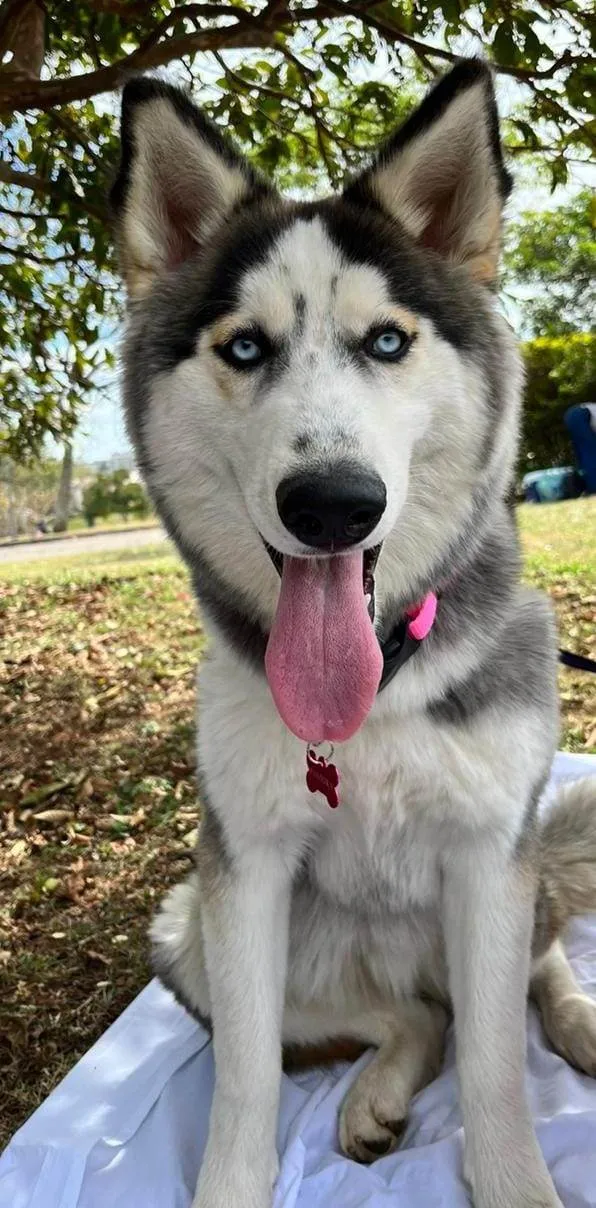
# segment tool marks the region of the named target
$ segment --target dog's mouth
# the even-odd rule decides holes
[[[382,546],[382,542],[374,547],[363,551],[363,591],[371,623],[375,618],[375,571]],[[284,555],[262,538],[266,550],[278,574],[281,579],[283,573]],[[339,556],[331,554],[327,557]]]
[[[268,681],[279,713],[290,730],[305,741],[345,741],[360,728],[374,702],[382,672],[383,659],[373,626],[375,610],[375,570],[382,545],[370,549],[299,557],[283,555],[265,542],[267,551],[281,579],[280,596],[266,651],[265,665]]]

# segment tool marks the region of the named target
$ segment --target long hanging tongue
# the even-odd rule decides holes
[[[265,656],[266,674],[276,706],[284,722],[295,735],[306,741],[347,740],[359,729],[372,707],[381,677],[383,662],[381,651],[369,616],[363,588],[363,553],[359,552],[323,558],[293,558],[284,556],[280,597]]]

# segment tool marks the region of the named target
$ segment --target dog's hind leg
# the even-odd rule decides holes
[[[438,1074],[443,1058],[447,1013],[441,1005],[414,1001],[396,1005],[395,1011],[385,1024],[384,1035],[374,1057],[352,1086],[341,1109],[339,1130],[341,1146],[344,1152],[358,1161],[368,1163],[396,1148],[405,1126],[411,1097]]]
[[[531,982],[531,995],[539,1009],[545,1032],[554,1050],[576,1068],[592,1077],[596,1077],[596,1002],[581,990],[576,980],[560,940],[556,940],[534,964]]]
[[[180,1003],[209,1030],[211,1009],[205,964],[201,923],[201,905],[198,874],[194,870],[187,878],[169,890],[152,922],[150,933],[152,944],[152,962],[154,971],[166,987],[173,992]]]
[[[532,973],[530,992],[540,1011],[545,1032],[555,1051],[584,1073],[596,1078],[596,1002],[579,989],[560,940],[570,919],[596,910],[596,780],[592,777],[561,787],[555,803],[546,815],[539,832],[540,852],[540,880],[535,912]]]
[[[369,1163],[395,1149],[404,1129],[411,1097],[436,1076],[441,1066],[448,1015],[441,1004],[412,999],[381,1007],[363,1007],[360,1012],[320,1010],[312,1005],[298,1012],[288,1008],[284,1021],[284,1042],[289,1046],[290,1064],[301,1064],[301,1050],[308,1054],[312,1065],[336,1058],[358,1056],[350,1048],[350,1040],[361,1049],[374,1045],[378,1050],[351,1087],[340,1112],[339,1133],[341,1148],[349,1156],[362,1163]]]

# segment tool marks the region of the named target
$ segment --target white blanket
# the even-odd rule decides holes
[[[189,1208],[205,1143],[213,1081],[212,1051],[208,1036],[157,983],[152,981],[15,1136],[0,1160],[0,1208]],[[349,1085],[370,1054],[355,1064],[283,1079],[278,1137],[281,1169],[273,1208],[463,1208],[470,1203],[462,1179],[462,1134],[451,1037],[442,1075],[414,1099],[409,1125],[399,1152],[363,1168],[338,1152],[337,1113]],[[546,1047],[537,1016],[529,1009],[528,1088],[540,1142],[565,1208],[593,1208],[596,1204],[596,1082],[577,1073]],[[567,942],[582,987],[596,996],[596,916],[576,923]],[[560,780],[596,773],[596,758],[558,755],[553,779]]]

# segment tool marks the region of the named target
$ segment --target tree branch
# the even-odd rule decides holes
[[[535,95],[540,101],[548,115],[555,122],[567,124],[570,120],[574,120],[576,124],[581,131],[582,137],[588,145],[596,149],[596,134],[592,132],[590,124],[586,123],[582,125],[560,104],[554,96],[547,94],[538,88],[534,82],[529,81],[530,86]]]
[[[13,87],[18,86],[19,81],[39,81],[45,53],[45,32],[46,12],[43,0],[20,0],[17,4],[13,0],[9,0],[0,14],[3,27],[0,31],[0,40],[2,44],[0,55],[0,78],[5,81],[11,81]],[[2,58],[7,51],[11,52],[11,59],[6,63],[2,63]]]
[[[248,81],[227,65],[221,54],[216,51],[214,56],[231,86],[236,83],[244,95],[253,90],[275,98],[281,100],[284,104],[294,108],[302,109],[306,108],[299,101],[280,90],[254,80]]]
[[[135,23],[147,16],[147,5],[146,0],[89,0],[91,7],[98,12],[109,13],[117,16],[123,21]]]
[[[7,50],[11,49],[10,42],[13,29],[22,11],[30,0],[5,0],[0,9],[0,61]]]
[[[178,5],[162,19],[139,45],[138,52],[147,52],[158,44],[163,35],[177,23],[182,20],[189,20],[195,23],[195,32],[205,32],[196,28],[201,18],[212,20],[217,17],[234,17],[237,24],[243,25],[256,19],[250,14],[231,5],[195,3],[191,4]]]
[[[55,198],[61,202],[65,200],[62,189],[57,187],[55,182],[28,172],[16,171],[5,162],[0,160],[0,182],[19,188],[23,188],[37,194]],[[102,209],[84,199],[79,197],[73,192],[68,198],[68,203],[103,222],[108,221],[109,217],[107,206]]]
[[[15,257],[13,258],[24,260],[29,260],[36,264],[45,265],[54,265],[67,262],[71,262],[76,259],[77,254],[73,252],[67,253],[54,257],[41,256],[21,248],[14,248],[0,243],[0,254]]]
[[[56,217],[50,213],[44,213],[42,214],[13,209],[4,206],[0,206],[0,212],[12,218],[19,219],[24,219],[32,221],[46,221],[51,220],[56,221]]]
[[[288,0],[272,0],[256,15],[231,4],[185,4],[176,6],[131,53],[116,62],[88,73],[45,81],[13,81],[0,75],[0,110],[11,112],[33,109],[46,110],[54,106],[88,98],[118,88],[132,73],[165,65],[174,59],[202,52],[235,48],[250,49],[274,46],[274,36],[284,25],[291,30],[308,23],[351,15],[379,33],[387,42],[403,44],[412,50],[428,70],[431,58],[449,62],[457,62],[460,56],[447,48],[427,45],[371,11],[374,6],[371,0],[348,5],[340,0],[321,0],[311,8],[289,8]],[[552,77],[558,70],[574,61],[573,52],[569,48],[543,70],[494,64],[498,72],[528,83]],[[219,17],[233,18],[233,24],[201,29],[180,36],[164,37],[178,20],[210,20]],[[106,9],[113,2],[119,7],[118,0],[104,0]],[[14,5],[21,0],[7,0]]]
[[[156,30],[137,49],[115,63],[89,73],[46,81],[30,81],[14,84],[0,76],[0,110],[12,112],[33,109],[46,110],[54,106],[88,98],[118,88],[133,73],[165,65],[173,59],[203,51],[234,48],[250,49],[272,46],[274,31],[262,20],[263,14],[255,17],[233,6],[217,5],[188,5],[175,10],[166,17],[166,28],[186,10],[208,10],[210,16],[225,14],[237,18],[234,25],[217,27],[163,40],[154,44]],[[313,10],[305,10],[309,18]],[[299,14],[292,14],[293,22]]]
[[[62,130],[77,142],[86,152],[94,162],[101,170],[105,169],[105,162],[101,154],[93,150],[89,137],[86,134],[68,114],[53,111],[50,116]]]
[[[308,72],[300,60],[285,47],[282,52],[295,66],[300,75],[309,100],[309,106],[308,111],[314,124],[317,143],[331,185],[337,184],[337,174],[336,167],[332,158],[329,154],[325,141],[326,137],[334,138],[332,134],[327,128],[318,111],[318,106],[313,95],[312,87]]]
[[[436,57],[448,62],[455,63],[461,59],[461,55],[444,48],[428,45],[409,35],[398,27],[368,12],[362,16],[355,6],[351,6],[350,16],[360,17],[363,22],[381,34],[385,40],[399,42],[413,50],[427,68],[425,56]],[[538,79],[550,78],[563,66],[567,66],[576,59],[568,47],[560,57],[553,61],[548,68],[541,70],[505,66],[494,62],[493,67],[498,73],[507,75],[524,82],[531,82]],[[346,6],[339,0],[323,0],[316,8],[327,11],[326,16],[346,16]],[[314,15],[317,10],[310,10]]]

